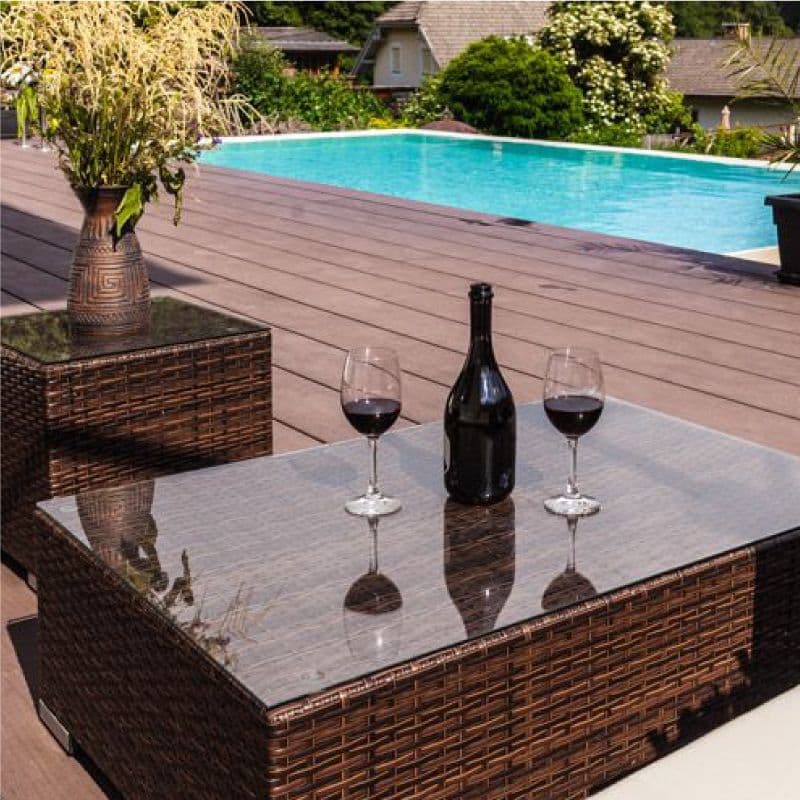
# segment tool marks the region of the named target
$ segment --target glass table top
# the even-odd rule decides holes
[[[148,334],[77,342],[71,339],[67,311],[43,312],[1,318],[0,325],[2,344],[27,355],[43,363],[61,363],[79,359],[128,352],[258,331],[264,327],[199,306],[167,297],[153,299],[151,309],[151,326]]]
[[[343,502],[363,491],[369,465],[366,441],[358,440],[165,477],[140,484],[43,502],[40,507],[120,574],[268,706],[278,705],[423,655],[800,526],[800,459],[619,401],[609,400],[598,426],[580,441],[579,472],[582,488],[603,500],[601,513],[572,523],[544,512],[543,498],[562,489],[568,461],[566,444],[546,420],[540,403],[518,407],[517,487],[511,499],[491,508],[465,508],[447,501],[442,482],[442,428],[436,423],[387,434],[379,445],[381,488],[402,500],[403,510],[376,523],[346,514]]]

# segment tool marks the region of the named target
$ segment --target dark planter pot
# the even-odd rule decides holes
[[[765,204],[772,207],[773,213],[773,221],[777,225],[781,268],[776,274],[780,282],[793,285],[800,286],[800,194],[789,194],[765,197]]]
[[[70,275],[67,307],[72,334],[81,339],[131,335],[145,333],[149,325],[150,315],[149,281],[140,246],[133,228],[127,223],[120,236],[116,237],[114,213],[126,191],[126,187],[73,188],[84,208],[85,218],[77,243]]]
[[[16,138],[17,134],[17,116],[15,108],[2,108],[0,111],[0,134],[3,139],[10,138]]]

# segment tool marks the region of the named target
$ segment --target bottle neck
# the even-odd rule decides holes
[[[490,300],[472,301],[470,311],[471,333],[471,354],[476,355],[480,354],[494,359],[491,334],[492,309]]]

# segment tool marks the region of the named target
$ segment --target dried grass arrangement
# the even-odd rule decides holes
[[[200,5],[169,2],[42,2],[22,0],[8,4],[3,16],[2,70],[25,64],[33,73],[36,104],[44,113],[32,120],[34,131],[57,150],[61,167],[73,187],[123,186],[128,190],[116,213],[118,233],[127,222],[134,226],[148,201],[157,195],[159,178],[164,189],[175,198],[175,222],[179,219],[185,174],[180,164],[193,162],[202,148],[200,139],[236,131],[250,110],[243,96],[229,96],[230,61],[238,45],[239,24],[244,12],[240,3],[217,2]]]

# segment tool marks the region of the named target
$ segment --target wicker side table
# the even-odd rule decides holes
[[[35,503],[46,498],[272,453],[271,371],[270,330],[168,297],[153,301],[151,332],[147,336],[79,344],[70,341],[65,312],[43,313],[2,319],[2,549],[30,573],[36,574],[39,539],[33,516]]]

